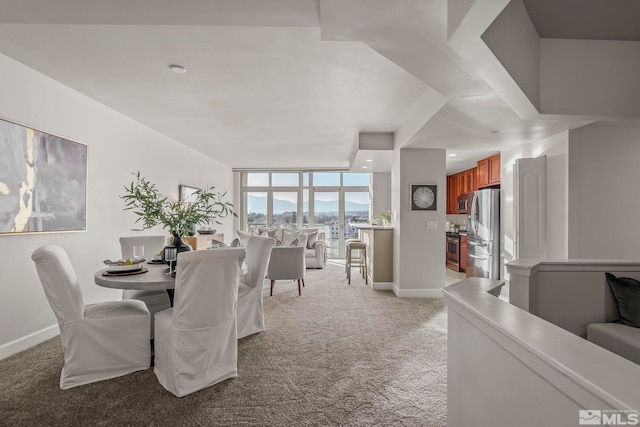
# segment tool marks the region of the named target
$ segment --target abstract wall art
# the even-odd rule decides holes
[[[47,232],[86,231],[87,191],[87,146],[83,144],[4,120],[0,120],[0,235]]]

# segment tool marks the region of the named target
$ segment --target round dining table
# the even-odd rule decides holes
[[[99,270],[95,275],[95,283],[100,286],[108,288],[128,290],[166,290],[170,299],[171,306],[173,306],[173,301],[175,282],[175,277],[168,275],[168,266],[164,264],[145,263],[143,268],[149,270],[145,272],[133,274],[111,274],[105,275],[106,269]]]

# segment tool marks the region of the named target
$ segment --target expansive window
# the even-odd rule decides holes
[[[343,257],[345,240],[357,236],[357,225],[370,222],[370,200],[369,187],[370,173],[315,172],[242,172],[241,177],[241,224],[244,231],[259,228],[290,228],[313,227],[324,231],[329,257]]]

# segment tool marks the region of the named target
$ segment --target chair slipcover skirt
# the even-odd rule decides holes
[[[242,277],[238,287],[238,309],[237,313],[238,323],[238,338],[242,338],[255,333],[265,331],[263,309],[263,285],[266,271],[271,251],[275,244],[275,239],[267,237],[251,236],[247,244],[246,251],[246,255],[247,273]]]
[[[237,311],[238,277],[245,252],[244,248],[224,248],[180,253],[178,257],[174,306],[155,315],[155,364],[154,371],[161,385],[176,396],[181,397],[233,377],[237,377]]]

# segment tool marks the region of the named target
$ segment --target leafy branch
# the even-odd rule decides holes
[[[125,194],[119,197],[125,201],[125,210],[132,210],[138,217],[135,222],[143,226],[135,231],[140,231],[157,226],[161,226],[170,232],[183,236],[187,235],[191,230],[193,225],[202,225],[214,223],[221,224],[220,220],[230,215],[237,217],[232,203],[223,200],[227,192],[222,193],[213,191],[215,187],[205,187],[194,192],[195,200],[191,202],[181,201],[173,201],[159,192],[155,185],[142,176],[138,172],[133,174],[136,179],[128,186],[124,186]]]

